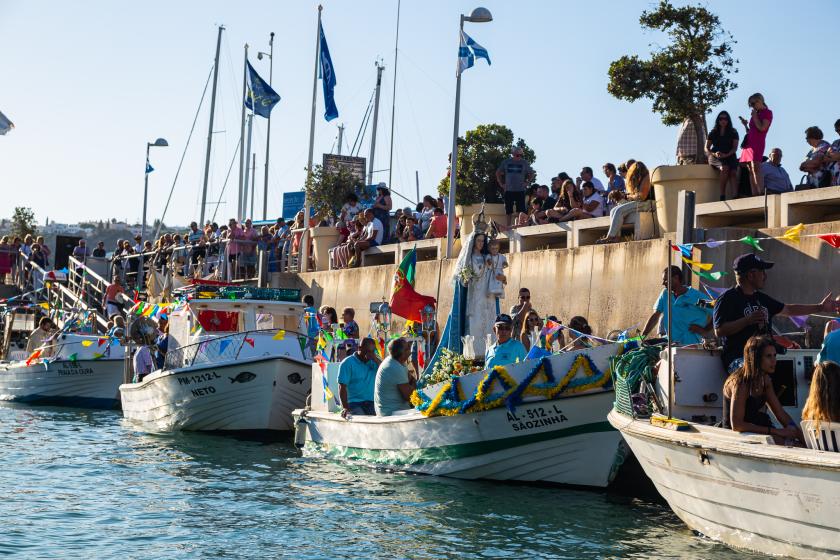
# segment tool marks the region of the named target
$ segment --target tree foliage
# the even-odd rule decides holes
[[[614,97],[632,102],[645,98],[653,100],[653,111],[661,115],[662,122],[667,125],[678,125],[688,117],[697,125],[698,135],[702,134],[700,124],[705,122],[705,115],[715,106],[720,104],[737,85],[730,77],[737,72],[737,60],[732,58],[732,47],[736,42],[730,33],[722,29],[719,17],[700,5],[676,7],[667,0],[662,0],[655,10],[643,12],[639,21],[643,27],[664,32],[671,41],[652,50],[651,58],[645,60],[635,55],[622,57],[610,64],[608,90]],[[706,141],[703,137],[699,145]]]
[[[305,186],[306,195],[311,207],[318,213],[322,215],[338,216],[348,194],[355,192],[364,187],[363,182],[346,167],[339,167],[333,170],[326,169],[322,166],[316,165],[307,179]]]
[[[11,232],[14,236],[18,236],[22,238],[28,235],[35,235],[37,230],[37,224],[34,213],[31,208],[25,207],[15,207],[11,222]]]
[[[514,134],[507,126],[496,124],[478,125],[474,130],[467,131],[464,137],[459,137],[458,146],[456,203],[460,205],[476,204],[482,202],[493,203],[502,201],[495,177],[495,173],[500,163],[511,155],[512,148],[517,147],[523,148],[523,158],[532,165],[536,158],[534,151],[519,137],[514,143]],[[441,196],[449,196],[449,177],[445,176],[439,183],[438,191]]]

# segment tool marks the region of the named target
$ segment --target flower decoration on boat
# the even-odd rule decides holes
[[[513,411],[527,396],[537,396],[552,399],[562,394],[567,395],[604,387],[611,383],[610,371],[601,372],[587,354],[580,354],[574,360],[567,371],[560,377],[555,376],[549,356],[542,358],[528,375],[518,383],[513,379],[504,366],[494,366],[479,383],[473,395],[468,398],[464,396],[460,378],[456,376],[449,378],[433,398],[429,398],[422,390],[415,391],[411,397],[411,403],[425,416],[453,415],[484,411],[504,406]],[[582,369],[583,376],[577,376]]]
[[[441,354],[431,373],[422,377],[418,383],[419,388],[447,381],[454,377],[480,370],[480,367],[476,365],[473,361],[467,359],[462,355],[446,348],[441,348]]]

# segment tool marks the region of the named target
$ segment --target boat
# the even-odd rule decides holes
[[[117,408],[120,402],[118,388],[123,379],[124,348],[117,338],[69,332],[60,332],[30,354],[14,344],[15,332],[31,332],[35,327],[33,314],[11,312],[7,320],[4,335],[4,356],[10,360],[0,362],[0,400],[32,404],[105,409]]]
[[[566,352],[472,373],[420,389],[414,395],[415,408],[386,417],[368,416],[341,417],[335,397],[338,393],[337,377],[339,363],[313,363],[313,389],[310,407],[294,411],[296,426],[295,440],[305,456],[320,456],[392,470],[467,479],[544,482],[593,487],[607,487],[623,460],[625,455],[620,435],[604,420],[613,400],[610,377],[610,359],[622,351],[622,344],[613,343],[586,349]]]
[[[670,354],[663,350],[658,373],[651,380],[661,414],[648,414],[630,401],[629,393],[635,390],[616,381],[616,405],[607,419],[623,436],[659,492],[679,518],[694,531],[735,548],[773,555],[805,559],[834,558],[840,556],[840,453],[776,445],[769,436],[741,433],[713,426],[721,413],[722,389],[725,376],[718,353],[701,349],[673,348]],[[808,391],[816,350],[790,350],[779,356],[773,382],[781,403],[793,418],[799,420]],[[673,365],[673,373],[669,374],[669,356]]]
[[[305,308],[300,301],[300,290],[192,285],[183,297],[183,301],[170,312],[168,346],[164,367],[146,376],[139,382],[125,383],[119,387],[124,417],[151,432],[196,431],[244,432],[272,432],[292,430],[291,410],[303,406],[310,387],[309,367],[311,363],[305,337],[296,332]]]

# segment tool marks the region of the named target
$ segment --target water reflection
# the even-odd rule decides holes
[[[270,444],[197,434],[149,435],[137,430],[114,412],[0,405],[0,441],[3,451],[0,485],[11,498],[0,502],[4,530],[0,539],[0,554],[14,552],[32,556],[66,556],[95,552],[95,556],[298,558],[431,558],[450,557],[471,558],[736,558],[735,552],[692,535],[664,506],[604,493],[414,476],[346,466],[321,459],[303,460],[289,443]]]

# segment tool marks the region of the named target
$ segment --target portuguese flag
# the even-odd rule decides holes
[[[435,305],[435,298],[419,294],[414,290],[416,263],[416,252],[413,247],[405,256],[395,273],[390,303],[392,313],[408,320],[422,322],[421,309],[428,304]]]

